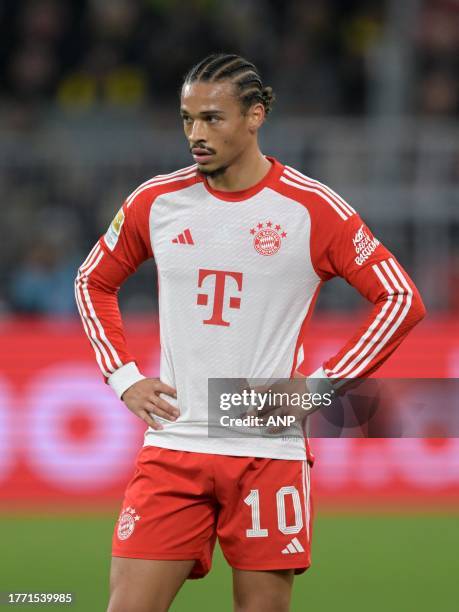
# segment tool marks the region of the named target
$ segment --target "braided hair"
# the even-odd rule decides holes
[[[255,65],[238,55],[232,54],[219,53],[209,55],[189,70],[184,79],[184,86],[197,81],[206,82],[215,82],[229,80],[236,86],[239,99],[245,112],[255,103],[262,103],[266,114],[271,111],[275,96],[271,87],[264,87],[258,70]]]

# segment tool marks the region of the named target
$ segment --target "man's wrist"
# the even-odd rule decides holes
[[[107,381],[120,400],[125,391],[137,382],[146,378],[145,376],[141,374],[136,364],[132,361],[124,365],[117,370],[109,377]]]
[[[306,376],[306,381],[308,388],[311,393],[333,393],[334,390],[331,379],[329,378],[322,367],[320,367],[310,375]]]

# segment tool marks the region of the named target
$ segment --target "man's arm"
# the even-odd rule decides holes
[[[161,425],[151,418],[150,413],[173,420],[178,416],[178,410],[159,396],[159,392],[175,397],[175,389],[156,379],[147,379],[140,373],[134,357],[128,350],[118,302],[118,292],[120,287],[129,276],[135,272],[140,264],[153,255],[149,234],[149,212],[151,205],[151,198],[146,198],[141,195],[137,198],[127,200],[117,214],[105,235],[101,237],[79,269],[75,282],[75,293],[77,305],[85,331],[94,350],[96,359],[105,381],[126,404],[129,409],[155,429],[160,429]]]
[[[425,315],[425,307],[414,283],[397,260],[373,235],[357,213],[344,220],[333,215],[331,209],[325,209],[330,219],[325,223],[319,219],[312,225],[311,252],[315,269],[323,281],[339,275],[359,291],[361,295],[374,304],[372,312],[341,349],[327,360],[315,372],[306,371],[302,363],[297,368],[296,375],[308,376],[311,386],[318,387],[320,377],[337,389],[342,387],[348,379],[369,377],[389,357],[411,330]]]

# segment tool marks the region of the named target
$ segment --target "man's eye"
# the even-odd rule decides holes
[[[190,124],[192,120],[191,117],[187,116],[183,116],[182,118],[184,123],[189,124]]]
[[[207,122],[212,123],[216,123],[219,119],[218,117],[214,116],[211,116],[207,117]]]

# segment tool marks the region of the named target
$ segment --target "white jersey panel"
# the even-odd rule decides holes
[[[320,280],[313,268],[309,250],[310,219],[307,207],[267,187],[252,197],[241,201],[227,201],[215,197],[200,182],[180,191],[159,196],[151,208],[150,219],[151,243],[158,271],[161,348],[160,379],[177,389],[178,400],[164,396],[170,403],[178,405],[181,414],[176,422],[161,420],[164,430],[147,430],[144,443],[184,450],[241,455],[305,459],[304,439],[240,438],[209,438],[207,428],[208,412],[207,391],[209,378],[288,378],[291,373],[298,334]]]

